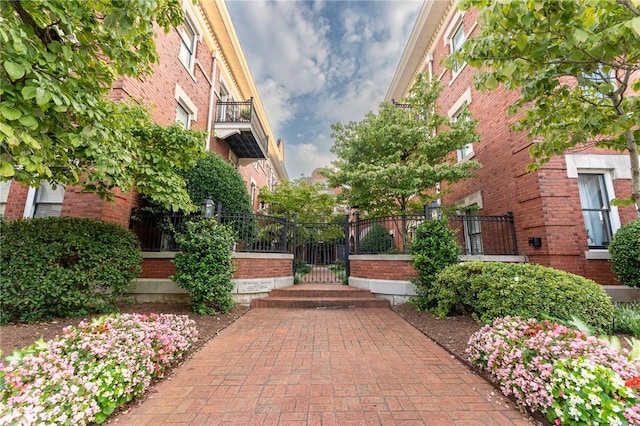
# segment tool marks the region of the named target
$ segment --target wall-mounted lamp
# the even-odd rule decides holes
[[[211,197],[207,197],[204,201],[202,207],[201,214],[203,218],[209,218],[213,217],[214,211],[214,203]]]
[[[542,238],[540,237],[529,237],[528,240],[528,245],[532,247],[541,247],[542,245]]]

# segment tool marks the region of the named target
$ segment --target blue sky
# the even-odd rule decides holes
[[[297,179],[303,174],[308,177],[315,167],[329,166],[335,158],[330,151],[334,141],[331,137],[331,124],[338,122],[360,121],[368,111],[376,111],[378,106],[382,102],[421,5],[421,1],[287,1],[227,0],[227,5],[276,138],[284,139],[286,165],[290,180]]]

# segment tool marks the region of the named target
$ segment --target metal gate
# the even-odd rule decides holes
[[[334,222],[298,223],[294,217],[294,236],[293,241],[294,261],[293,268],[295,283],[333,283],[338,282],[347,283],[349,274],[348,249],[346,236],[348,232],[348,217],[342,222]]]

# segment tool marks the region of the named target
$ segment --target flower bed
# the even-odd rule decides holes
[[[471,363],[487,371],[498,384],[505,395],[512,396],[520,406],[542,413],[554,424],[579,424],[640,425],[640,363],[629,359],[629,351],[610,348],[606,342],[571,328],[546,321],[525,320],[515,317],[498,318],[491,326],[485,326],[471,337],[467,351]]]
[[[166,368],[184,355],[198,337],[195,323],[186,316],[124,314],[98,318],[89,323],[82,322],[76,327],[67,327],[62,336],[48,342],[40,341],[6,358],[6,363],[0,362],[0,425],[15,424],[25,425],[40,424],[78,424],[101,423],[118,407],[144,393],[154,378],[161,377]]]

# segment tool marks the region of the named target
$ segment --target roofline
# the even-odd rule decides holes
[[[401,57],[384,99],[386,101],[391,101],[393,98],[399,100],[403,98],[410,87],[411,83],[416,75],[420,72],[420,68],[428,52],[429,47],[433,38],[437,33],[441,23],[451,5],[452,1],[440,0],[426,0],[422,6]]]

